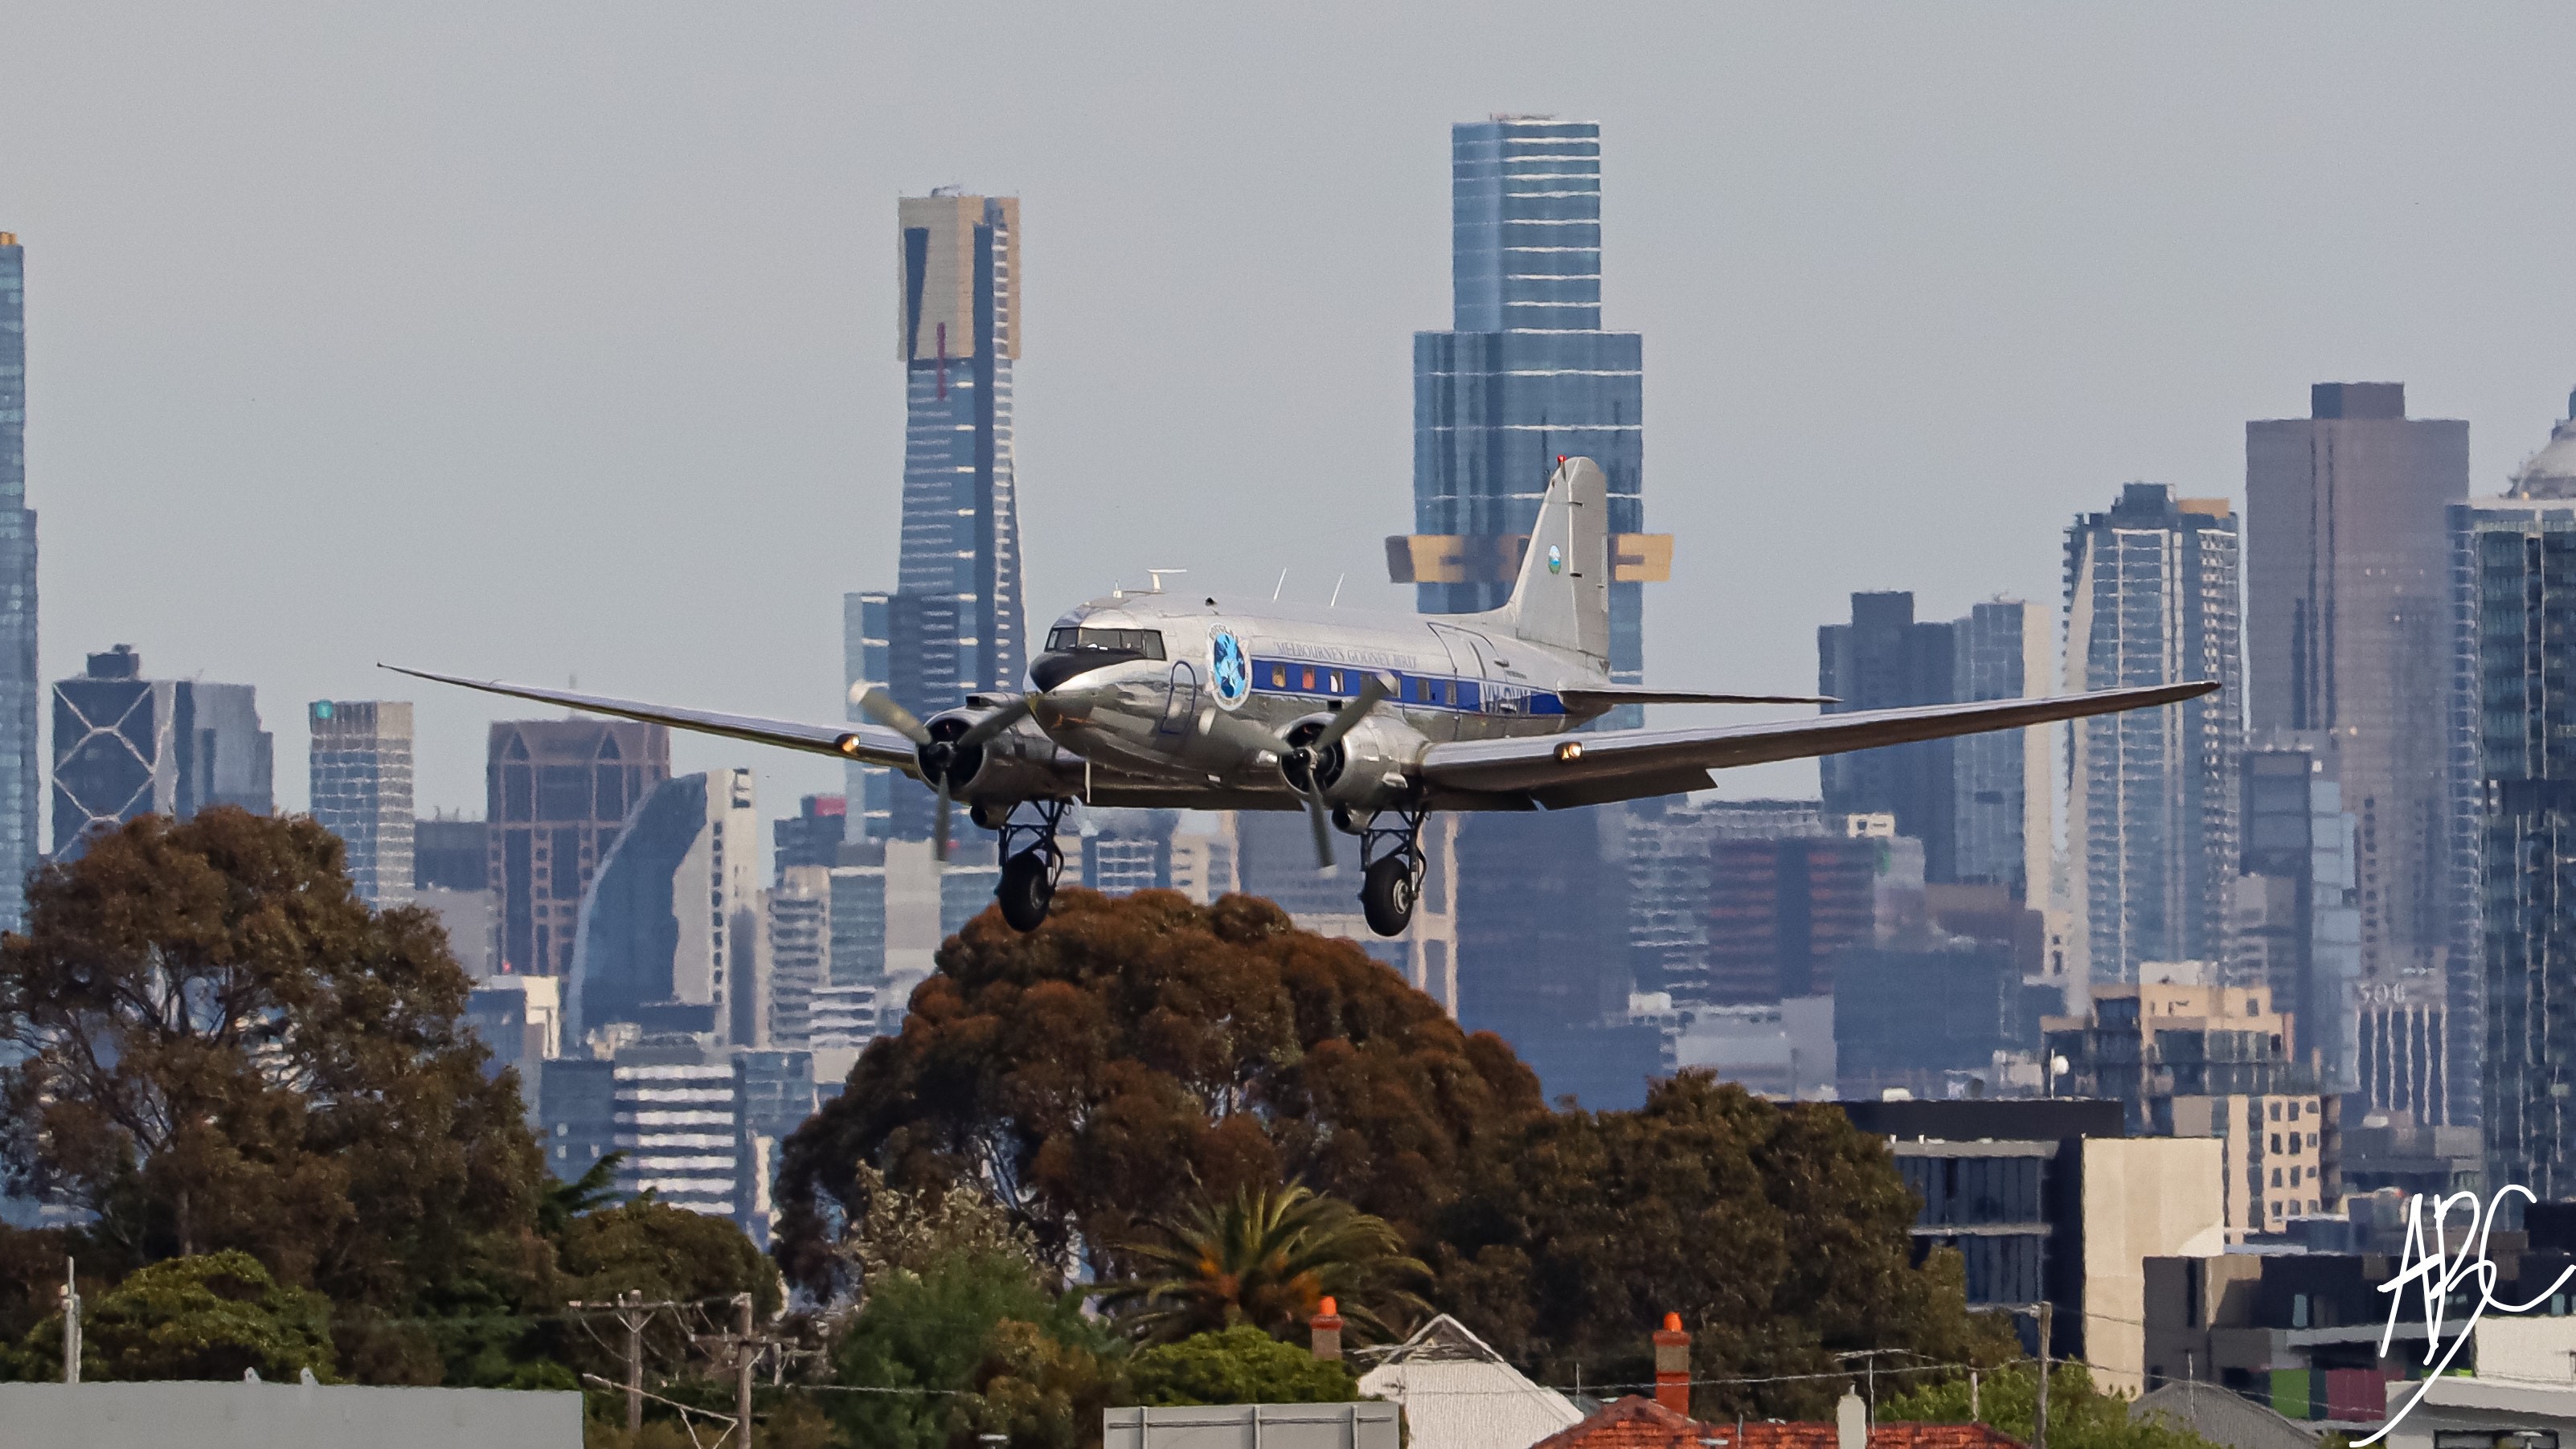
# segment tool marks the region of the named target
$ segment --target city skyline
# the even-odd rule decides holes
[[[537,83],[560,23],[520,18],[478,44],[502,67],[487,91],[440,70],[397,86],[383,67],[464,22],[371,17],[307,57],[366,83],[324,96],[242,28],[172,26],[136,57],[71,13],[32,20],[0,66],[28,126],[0,164],[0,222],[33,252],[30,489],[47,510],[45,657],[60,663],[112,640],[292,699],[378,696],[377,658],[837,719],[831,596],[863,582],[899,504],[901,398],[882,350],[897,309],[879,243],[887,199],[953,180],[1028,196],[1043,220],[1029,262],[1047,302],[1024,374],[1019,446],[1044,488],[1024,506],[1032,618],[1170,563],[1199,583],[1311,599],[1394,602],[1376,540],[1407,527],[1409,333],[1450,310],[1447,127],[1500,110],[1598,119],[1606,141],[1604,313],[1646,335],[1660,530],[1684,540],[1647,644],[1650,677],[1688,687],[1788,687],[1806,675],[1802,634],[1857,588],[1910,588],[1929,617],[1955,617],[1992,592],[2053,596],[2051,524],[2133,478],[2207,497],[2235,491],[2244,418],[2292,416],[2315,379],[2406,377],[2422,413],[2470,420],[2475,491],[2493,491],[2554,417],[2576,367],[2562,341],[2576,292],[2546,255],[2550,118],[2524,74],[2567,20],[2536,12],[2317,32],[2276,15],[2181,27],[2134,17],[2056,17],[2045,27],[1887,16],[1858,54],[1824,17],[1621,18],[1545,57],[1513,54],[1498,27],[1388,16],[1336,106],[1305,106],[1334,26],[1039,20],[991,43],[996,104],[956,118],[919,67],[860,97],[833,83],[852,54],[926,51],[953,32],[932,17],[780,21],[729,36],[666,20],[594,40],[628,64]],[[421,699],[423,806],[474,805],[478,706]],[[1197,59],[1116,94],[1065,80],[1146,35]],[[829,762],[761,762],[773,800],[842,788]],[[702,80],[711,126],[667,106],[678,74]],[[179,117],[228,108],[253,95],[231,134],[190,133]],[[720,507],[736,536],[702,559],[692,523]],[[1808,793],[1780,772],[1748,772],[1729,793]],[[171,336],[220,341],[228,366],[210,375]],[[682,744],[681,769],[737,765],[720,747]],[[1834,122],[1788,134],[1766,116],[1823,112]],[[292,566],[209,570],[210,553]],[[1826,545],[1818,504],[1851,506]],[[1384,83],[1440,56],[1427,84]]]

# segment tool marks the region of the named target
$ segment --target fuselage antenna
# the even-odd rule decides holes
[[[1148,568],[1147,572],[1151,581],[1151,592],[1158,594],[1164,592],[1163,575],[1185,575],[1189,570],[1181,568]]]
[[[1328,608],[1337,607],[1339,594],[1347,577],[1346,572],[1337,578],[1336,584]]]
[[[1284,588],[1284,583],[1287,569],[1283,568],[1280,572],[1278,580],[1274,587],[1273,603],[1278,601]]]

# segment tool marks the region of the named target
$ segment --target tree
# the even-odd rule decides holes
[[[235,1249],[213,1254],[171,1259],[139,1269],[84,1309],[82,1377],[106,1380],[240,1379],[246,1369],[272,1380],[293,1380],[306,1368],[327,1381],[335,1376],[328,1303],[318,1293],[279,1285],[256,1259]],[[28,1356],[58,1362],[63,1347],[60,1312],[29,1337]]]
[[[0,939],[0,1036],[20,1057],[0,1073],[0,1166],[17,1190],[55,1196],[98,1215],[86,1238],[127,1265],[233,1249],[250,1252],[285,1284],[318,1287],[343,1304],[398,1315],[453,1285],[471,1296],[524,1300],[542,1290],[543,1253],[527,1231],[542,1166],[511,1075],[485,1079],[485,1054],[459,1021],[468,986],[432,913],[417,908],[371,911],[346,879],[341,842],[308,818],[267,818],[224,806],[179,823],[148,815],[90,840],[79,858],[51,863],[31,881],[26,931]]]
[[[1145,1405],[1174,1405],[1352,1401],[1358,1397],[1357,1380],[1338,1362],[1315,1359],[1310,1352],[1282,1342],[1249,1325],[1239,1325],[1144,1349],[1130,1360],[1128,1379],[1131,1401]]]
[[[1101,1409],[1115,1400],[1119,1381],[1108,1335],[1081,1315],[1078,1294],[1050,1297],[1026,1260],[1007,1254],[955,1254],[936,1260],[919,1272],[898,1268],[873,1281],[866,1303],[853,1315],[835,1359],[838,1383],[881,1391],[833,1395],[831,1409],[851,1442],[901,1449],[972,1449],[980,1433],[1003,1433],[1017,1449],[1069,1449],[1097,1441]]]
[[[1429,1277],[1427,1266],[1404,1252],[1401,1238],[1386,1221],[1293,1184],[1284,1188],[1246,1187],[1224,1203],[1202,1202],[1185,1218],[1160,1223],[1160,1240],[1127,1245],[1127,1256],[1160,1273],[1121,1284],[1103,1295],[1104,1303],[1135,1305],[1126,1325],[1141,1338],[1165,1342],[1245,1324],[1264,1334],[1288,1336],[1307,1326],[1325,1295],[1336,1297],[1342,1317],[1378,1337],[1392,1337],[1395,1324],[1427,1310],[1428,1304],[1401,1284]]]
[[[1911,1267],[1909,1231],[1916,1208],[1884,1144],[1859,1132],[1830,1104],[1772,1105],[1698,1071],[1655,1084],[1639,1112],[1564,1112],[1536,1120],[1480,1157],[1473,1183],[1441,1220],[1434,1297],[1502,1352],[1546,1378],[1561,1381],[1581,1366],[1597,1382],[1642,1381],[1650,1376],[1649,1329],[1677,1311],[1694,1335],[1694,1371],[1705,1379],[1832,1373],[1835,1351],[1906,1348],[1945,1362],[2002,1362],[2012,1351],[2002,1326],[1966,1314],[1962,1268],[1951,1253]],[[1819,1381],[1700,1388],[1694,1407],[1705,1416],[1827,1417],[1838,1387]]]
[[[568,1297],[603,1301],[631,1291],[648,1299],[721,1303],[747,1291],[753,1295],[756,1311],[764,1320],[778,1311],[784,1294],[777,1270],[734,1222],[673,1207],[647,1194],[621,1204],[597,1208],[571,1220],[564,1233],[561,1262]]]
[[[1038,1271],[1033,1241],[989,1195],[970,1183],[953,1183],[944,1188],[909,1191],[891,1186],[875,1168],[863,1163],[855,1170],[853,1200],[857,1206],[848,1231],[835,1250],[862,1288],[893,1271],[923,1272],[951,1257],[1016,1259],[1032,1276]]]
[[[941,947],[938,971],[916,989],[901,1035],[872,1043],[852,1071],[847,1090],[790,1139],[782,1158],[778,1252],[792,1279],[821,1295],[847,1286],[832,1251],[840,1220],[863,1212],[855,1169],[865,1162],[908,1190],[971,1182],[991,1193],[1032,1236],[1042,1261],[1059,1272],[1085,1262],[1101,1278],[1119,1275],[1113,1244],[1135,1240],[1145,1222],[1177,1212],[1194,1193],[1302,1179],[1394,1224],[1409,1239],[1454,1197],[1475,1144],[1545,1111],[1534,1076],[1493,1036],[1464,1034],[1434,1003],[1351,943],[1296,930],[1274,904],[1236,895],[1202,908],[1171,892],[1148,891],[1115,900],[1067,889],[1040,930],[1020,935],[987,911]]]
[[[2049,1443],[2052,1449],[2217,1449],[2209,1441],[2154,1414],[2132,1421],[2126,1399],[2096,1390],[2085,1364],[2060,1362],[2052,1365],[2049,1377]],[[2034,1430],[2037,1375],[2035,1365],[2025,1359],[1986,1372],[1977,1386],[1975,1419],[2028,1442]],[[1930,1382],[1881,1400],[1876,1417],[1883,1422],[1970,1422],[1970,1386],[1963,1377]]]

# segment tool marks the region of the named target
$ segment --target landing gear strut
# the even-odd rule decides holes
[[[1065,860],[1057,841],[1058,826],[1074,802],[1067,800],[1034,800],[1015,805],[998,826],[1001,873],[995,896],[1006,922],[1020,932],[1034,931],[1045,919]],[[1023,808],[1039,817],[1033,822],[1021,819]]]
[[[1426,808],[1400,808],[1372,813],[1360,831],[1363,880],[1360,896],[1366,921],[1377,935],[1389,937],[1401,934],[1409,925],[1428,863],[1419,846],[1419,834],[1429,812]],[[1379,823],[1391,815],[1397,824]]]

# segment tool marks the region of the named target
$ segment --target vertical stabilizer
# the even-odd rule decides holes
[[[1564,458],[1550,480],[1513,593],[1503,608],[1487,616],[1517,638],[1580,655],[1606,670],[1609,656],[1609,585],[1611,581],[1605,473],[1589,457]]]

